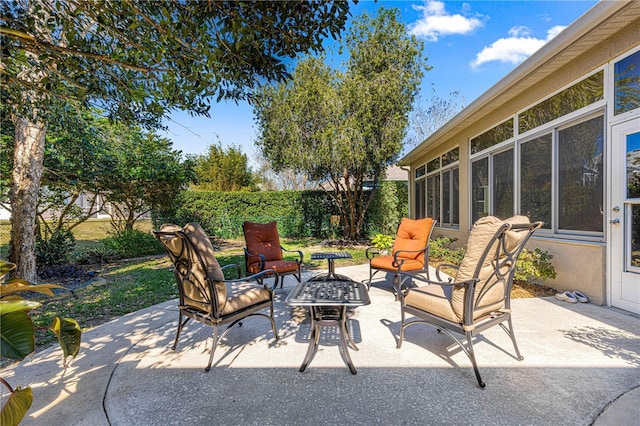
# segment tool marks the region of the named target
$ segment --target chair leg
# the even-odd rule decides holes
[[[397,348],[399,349],[403,343],[405,330],[405,313],[403,309],[401,307],[401,324],[399,340],[398,339]]]
[[[218,334],[219,328],[217,325],[212,328],[214,328],[213,337],[213,342],[207,367],[205,368],[205,372],[207,372],[210,370],[212,363],[216,347],[217,347],[218,341]]]
[[[270,309],[270,314],[269,318],[271,322],[273,332],[276,340],[279,340],[280,338],[277,332],[276,325],[274,319],[274,308],[273,304],[271,304]]]
[[[467,339],[468,349],[468,354],[473,366],[474,370],[478,383],[481,388],[485,388],[485,384],[482,380],[477,364],[475,356],[473,349],[472,336],[472,332],[468,330],[465,334]]]
[[[178,322],[178,327],[175,339],[173,345],[171,349],[176,350],[177,345],[181,331],[184,326],[189,320],[188,316],[184,321],[183,323],[182,318],[182,314],[180,311]]]
[[[524,359],[520,352],[516,342],[515,336],[512,323],[510,316],[507,322],[508,322],[508,328],[502,323],[500,323],[500,325],[507,334],[508,334],[512,341],[517,357],[518,360],[521,361]]]
[[[395,300],[397,301],[399,300],[400,290],[400,275],[398,274],[394,274],[393,283],[393,287],[395,295]]]

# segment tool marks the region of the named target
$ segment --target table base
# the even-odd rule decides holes
[[[349,333],[347,326],[347,307],[332,307],[310,306],[311,322],[311,331],[309,340],[309,344],[305,358],[299,370],[301,373],[305,370],[313,359],[318,349],[321,332],[321,327],[325,326],[338,327],[340,339],[339,348],[340,355],[352,374],[358,374],[350,357],[348,350],[349,345],[353,350],[359,350]]]

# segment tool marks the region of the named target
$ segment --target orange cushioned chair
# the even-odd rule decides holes
[[[285,249],[281,246],[276,221],[264,224],[245,221],[243,224],[243,230],[246,246],[244,250],[247,274],[254,274],[267,269],[275,270],[280,276],[287,275],[293,275],[300,283],[301,279],[301,266],[303,259],[303,253],[298,250],[293,251]],[[284,260],[283,256],[283,252],[296,253],[297,259],[293,260]],[[280,283],[282,289],[284,277]]]
[[[421,272],[426,272],[428,278],[428,257],[429,239],[433,229],[437,221],[431,218],[426,218],[413,220],[408,218],[403,218],[398,228],[391,255],[381,255],[377,248],[371,247],[366,250],[366,255],[370,263],[370,276],[368,286],[370,289],[373,276],[380,271],[395,273],[393,282],[395,291],[398,291],[399,287],[398,281],[400,272],[406,271]]]

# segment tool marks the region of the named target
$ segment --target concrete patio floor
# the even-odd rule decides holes
[[[211,346],[211,328],[189,322],[174,353],[170,348],[176,332],[177,309],[175,300],[130,314],[84,333],[81,353],[67,370],[61,368],[61,352],[53,347],[1,371],[1,375],[13,385],[32,385],[35,401],[22,425],[161,425],[180,424],[203,425],[385,424],[602,425],[640,425],[640,318],[595,304],[570,304],[550,298],[517,299],[512,301],[515,333],[524,361],[516,360],[509,337],[498,327],[488,330],[473,344],[486,388],[478,388],[469,358],[446,336],[427,326],[408,327],[402,349],[396,349],[400,318],[398,302],[394,301],[389,280],[379,279],[370,292],[371,304],[356,309],[349,328],[360,350],[349,352],[359,373],[352,376],[340,357],[331,328],[322,336],[320,349],[304,374],[298,371],[308,346],[309,320],[303,309],[286,306],[283,301],[296,280],[286,276],[284,290],[278,290],[276,309],[279,341],[275,340],[265,318],[250,318],[230,332],[217,350],[211,372],[204,373]],[[360,281],[368,278],[368,265],[340,268],[336,271]]]

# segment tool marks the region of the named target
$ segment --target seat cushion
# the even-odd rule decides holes
[[[282,260],[282,252],[276,222],[271,222],[266,224],[250,222],[243,222],[243,228],[244,236],[247,250],[252,254],[261,254],[265,256],[265,260],[269,261],[276,260]],[[260,261],[256,256],[258,263]],[[254,261],[249,263],[256,263]]]
[[[244,282],[238,283],[227,283],[226,290],[228,298],[222,307],[221,315],[227,315],[252,306],[266,302],[269,302],[271,296],[269,291],[254,283]]]
[[[372,268],[385,270],[396,271],[399,269],[397,264],[394,265],[394,256],[377,256],[371,259],[370,264]],[[408,259],[404,258],[402,264],[401,271],[421,270],[424,266],[422,260]]]
[[[265,269],[272,269],[281,274],[296,272],[299,270],[299,265],[296,261],[279,260],[277,261],[269,261],[265,262]],[[254,263],[249,265],[247,273],[254,274],[260,272],[261,263]]]
[[[460,323],[460,319],[453,310],[450,300],[447,293],[451,288],[438,285],[430,285],[426,286],[409,289],[404,297],[404,301],[405,305],[419,309],[453,322]]]
[[[427,246],[429,237],[435,224],[435,220],[431,218],[426,218],[414,220],[407,218],[403,218],[399,226],[393,248],[392,255],[398,251],[403,250],[409,250],[414,251],[423,249]],[[424,258],[424,254],[419,252],[402,252],[397,256],[403,258],[416,260],[422,262]]]

